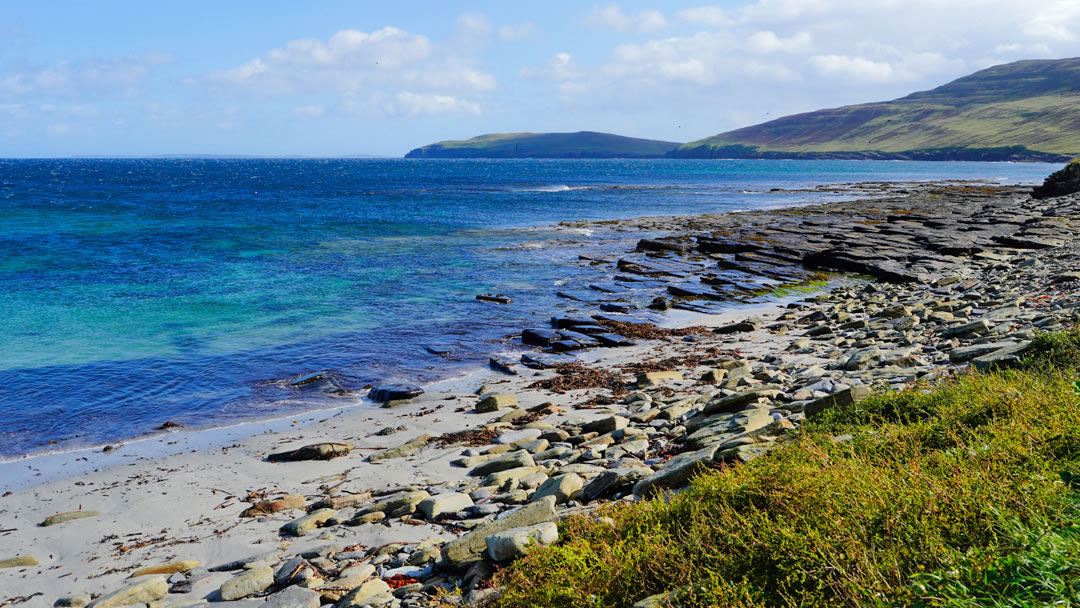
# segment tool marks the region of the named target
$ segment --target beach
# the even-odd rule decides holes
[[[875,390],[900,389],[970,369],[987,370],[1016,361],[1036,332],[1073,326],[1080,302],[1076,294],[1080,197],[1031,200],[1028,188],[926,183],[892,186],[873,198],[802,207],[719,214],[560,224],[558,230],[588,230],[636,242],[634,250],[575,261],[611,270],[617,284],[647,283],[658,292],[647,312],[621,309],[613,290],[573,291],[563,296],[574,307],[552,311],[551,324],[531,326],[524,355],[573,353],[578,362],[536,356],[529,365],[502,352],[487,368],[426,385],[421,396],[382,407],[355,404],[198,433],[179,430],[103,449],[61,453],[0,464],[0,562],[22,559],[0,570],[0,607],[152,605],[189,606],[205,603],[280,606],[437,605],[448,592],[468,604],[498,591],[487,586],[494,561],[510,562],[534,543],[555,542],[560,521],[611,501],[629,501],[684,487],[696,471],[763,458],[811,416],[834,405],[855,402]],[[319,444],[307,454],[277,455]]]

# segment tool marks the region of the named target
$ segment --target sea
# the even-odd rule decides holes
[[[553,312],[574,307],[556,291],[584,286],[612,268],[579,263],[580,257],[615,255],[633,245],[638,235],[598,235],[591,229],[559,227],[559,222],[712,213],[812,204],[852,196],[818,186],[867,182],[978,180],[996,184],[1034,184],[1059,167],[1043,164],[843,161],[258,159],[0,159],[0,460],[101,445],[146,435],[168,422],[194,430],[342,405],[341,395],[306,391],[293,382],[316,372],[352,395],[363,395],[367,386],[386,382],[427,383],[485,365],[491,354],[519,348],[508,335],[527,326],[543,326]],[[502,293],[514,301],[507,305],[480,302],[476,294]]]

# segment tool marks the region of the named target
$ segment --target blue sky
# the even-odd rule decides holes
[[[1080,0],[874,0],[751,0],[724,2],[549,2],[539,3],[402,1],[249,2],[236,0],[168,2],[80,2],[0,0],[0,156],[140,155],[186,153],[280,155],[399,155],[422,144],[492,132],[597,130],[684,142],[796,112],[891,98],[932,87],[989,65],[1028,58],[1080,56]]]

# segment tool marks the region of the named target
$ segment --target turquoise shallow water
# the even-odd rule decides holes
[[[1051,165],[838,161],[438,161],[388,160],[0,160],[0,447],[0,458],[60,447],[102,443],[146,433],[167,420],[198,427],[325,405],[328,398],[297,393],[285,381],[305,373],[326,370],[348,389],[383,380],[430,381],[506,346],[500,337],[525,325],[541,322],[557,304],[556,287],[587,280],[586,271],[568,264],[581,253],[612,246],[545,227],[559,221],[715,212],[805,203],[825,196],[768,190],[875,180],[987,179],[1004,183],[1036,183],[1055,168]],[[502,307],[476,303],[474,294],[491,291],[512,295],[515,305]],[[453,347],[453,362],[434,356],[423,348],[432,344]]]

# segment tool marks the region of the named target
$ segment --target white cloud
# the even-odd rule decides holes
[[[396,95],[394,103],[387,106],[388,114],[402,114],[411,116],[441,114],[445,113],[481,115],[481,109],[478,104],[452,96],[445,95],[421,94],[410,92],[401,92]]]
[[[736,24],[736,22],[725,8],[715,6],[708,6],[704,7],[685,9],[678,12],[679,19],[686,22],[703,24],[715,27],[724,27]]]
[[[467,13],[462,15],[458,18],[456,26],[458,43],[465,46],[481,46],[487,42],[491,34],[493,29],[490,23],[484,15],[473,13]]]
[[[818,55],[809,58],[809,62],[823,75],[833,77],[839,77],[864,82],[886,82],[894,79],[894,70],[891,64],[884,62],[877,62],[861,57],[834,54],[832,55]]]
[[[749,46],[752,50],[762,53],[773,53],[777,52],[790,53],[806,53],[813,49],[812,37],[808,32],[802,31],[789,38],[781,38],[771,31],[758,31],[749,37]]]
[[[539,68],[521,68],[519,76],[526,79],[561,81],[577,79],[585,75],[571,54],[567,52],[560,52],[555,55],[549,61]]]
[[[664,28],[668,26],[668,20],[661,12],[654,10],[648,10],[633,14],[626,14],[617,3],[613,2],[606,5],[594,5],[593,9],[588,21],[593,25],[613,29],[617,31],[634,30],[646,32]]]
[[[104,60],[93,60],[78,62],[63,61],[50,65],[27,69],[0,78],[0,98],[68,98],[91,97],[135,97],[141,92],[149,77],[153,67],[173,62],[169,55],[152,54]]]
[[[500,27],[498,33],[501,40],[506,41],[514,41],[525,40],[533,38],[537,35],[537,28],[531,21],[518,24],[507,24]]]

